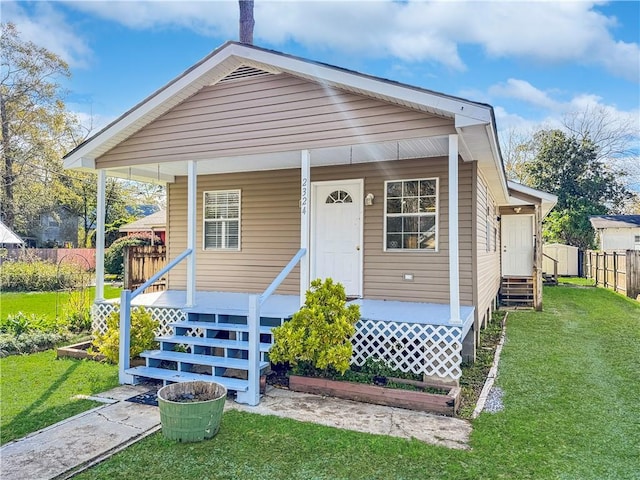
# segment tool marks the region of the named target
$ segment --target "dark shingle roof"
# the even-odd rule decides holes
[[[635,228],[640,227],[640,215],[601,215],[599,216],[591,216],[590,221],[594,228],[598,229],[607,228]]]

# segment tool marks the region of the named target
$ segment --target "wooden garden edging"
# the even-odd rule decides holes
[[[289,380],[289,388],[294,391],[332,396],[344,399],[389,406],[398,407],[450,416],[454,416],[459,407],[461,391],[459,387],[449,387],[448,394],[437,394],[411,390],[387,388],[373,385],[314,377],[309,377],[290,375]]]

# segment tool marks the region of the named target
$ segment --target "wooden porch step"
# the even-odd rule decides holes
[[[177,335],[167,337],[156,337],[155,340],[161,342],[192,345],[219,348],[225,348],[237,350],[249,350],[249,342],[229,339],[208,338]],[[269,343],[260,343],[260,352],[268,352],[272,345]]]
[[[194,329],[198,328],[208,330],[230,331],[239,332],[248,332],[249,328],[248,325],[244,324],[220,323],[216,322],[192,321],[184,321],[178,322],[169,323],[168,325],[175,328],[187,328]],[[260,334],[270,334],[272,333],[271,329],[275,327],[261,326],[259,327]]]
[[[177,371],[151,367],[135,367],[125,370],[125,373],[132,375],[135,377],[147,378],[176,383],[181,382],[199,380],[210,382],[214,382],[222,384],[230,390],[241,392],[246,392],[248,389],[248,381],[239,379],[186,372],[181,372]]]
[[[140,356],[152,360],[180,362],[195,365],[205,365],[215,367],[230,368],[244,370],[248,370],[248,361],[243,359],[223,357],[218,356],[159,350],[144,351]],[[261,370],[268,367],[270,363],[262,361],[259,366]]]

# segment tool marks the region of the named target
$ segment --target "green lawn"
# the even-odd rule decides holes
[[[5,318],[9,315],[21,311],[26,314],[35,314],[45,316],[50,319],[55,319],[57,315],[62,315],[65,306],[68,302],[69,296],[68,292],[63,291],[61,292],[5,292],[0,293],[0,317]],[[105,298],[114,298],[118,297],[120,293],[120,289],[105,284]],[[89,287],[88,292],[89,298],[93,300],[95,287]]]
[[[474,423],[471,451],[457,451],[389,437],[368,435],[282,419],[237,412],[226,412],[220,432],[214,439],[194,444],[177,444],[155,434],[75,478],[82,479],[135,478],[282,479],[636,479],[640,477],[640,305],[604,289],[561,286],[545,288],[545,312],[518,311],[510,313],[497,386],[505,390],[505,410],[496,414],[483,413]]]
[[[93,394],[105,391],[117,385],[117,366],[97,362],[68,359],[56,359],[54,350],[44,352],[19,356],[11,356],[0,359],[0,372],[2,380],[0,392],[1,407],[0,414],[0,443],[5,443],[99,405],[95,402],[86,400],[75,400],[71,397],[80,394]]]

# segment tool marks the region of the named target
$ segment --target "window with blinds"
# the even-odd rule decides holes
[[[241,194],[240,190],[227,190],[225,191],[214,191],[204,192],[204,202],[203,200],[204,211],[203,215],[204,223],[203,229],[204,235],[204,242],[203,249],[208,250],[240,250],[240,206]]]

